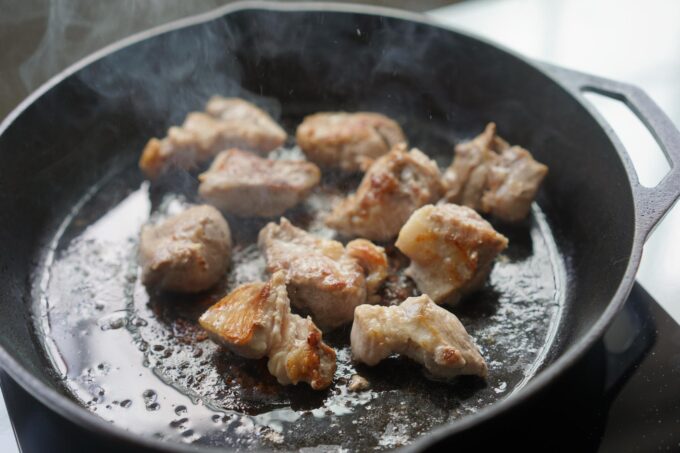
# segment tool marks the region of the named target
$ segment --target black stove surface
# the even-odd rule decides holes
[[[485,439],[484,448],[490,443],[506,448],[513,444],[521,445],[525,451],[547,446],[553,451],[591,451],[595,452],[674,451],[680,450],[680,340],[680,327],[649,295],[641,286],[636,284],[622,312],[617,316],[604,337],[585,360],[590,362],[581,369],[604,370],[604,383],[595,395],[591,392],[582,392],[582,371],[579,378],[563,383],[560,392],[569,398],[558,400],[546,398],[542,404],[546,407],[534,406],[529,410],[537,416],[538,422],[523,416],[514,417],[518,427],[505,427],[505,433],[516,433],[515,440],[502,434],[497,440]],[[0,372],[0,384],[21,451],[25,453],[75,451],[135,451],[129,446],[116,446],[99,437],[92,436],[75,425],[52,412],[27,393],[4,372]],[[518,424],[532,425],[530,430]]]

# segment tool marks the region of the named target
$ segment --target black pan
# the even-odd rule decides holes
[[[531,434],[506,429],[508,419],[531,416],[535,404],[569,376],[579,387],[560,390],[555,405],[569,403],[568,392],[586,393],[592,370],[578,367],[598,339],[630,291],[646,236],[680,194],[680,133],[644,93],[634,87],[533,62],[478,39],[434,25],[421,16],[374,8],[249,2],[156,29],[107,48],[58,75],[18,107],[0,126],[0,241],[0,312],[5,322],[0,338],[0,362],[12,377],[48,407],[105,440],[103,447],[179,450],[216,446],[297,449],[321,444],[356,449],[408,446],[418,449],[441,442],[461,446]],[[446,166],[450,162],[452,145],[479,132],[487,121],[497,122],[502,136],[531,150],[551,170],[528,221],[516,226],[494,225],[511,239],[511,247],[496,266],[487,287],[454,310],[479,342],[492,371],[487,382],[466,378],[444,383],[432,381],[414,364],[395,357],[372,369],[350,363],[346,330],[325,335],[340,350],[340,370],[330,391],[318,394],[305,387],[281,388],[270,380],[259,362],[240,361],[205,341],[194,323],[197,313],[233,284],[256,275],[257,259],[248,247],[262,222],[230,218],[237,245],[236,271],[215,291],[187,301],[149,294],[138,283],[134,258],[136,231],[151,213],[170,211],[194,199],[195,175],[179,174],[149,188],[134,165],[147,138],[159,135],[215,94],[244,96],[270,110],[291,132],[305,114],[323,110],[378,110],[399,119],[411,141]],[[625,102],[652,132],[670,161],[671,171],[654,189],[640,186],[627,154],[613,132],[582,98],[583,91],[593,91]],[[316,212],[357,182],[337,175],[327,175],[314,203],[287,213],[294,222],[313,228]],[[347,378],[357,371],[373,384],[369,393],[347,394]]]

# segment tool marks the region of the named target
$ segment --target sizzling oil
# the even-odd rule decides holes
[[[500,257],[485,287],[453,310],[476,341],[490,368],[487,381],[464,376],[445,383],[428,378],[418,364],[394,356],[371,368],[351,362],[348,328],[325,334],[324,339],[338,351],[338,368],[333,385],[327,391],[315,392],[305,385],[281,387],[267,371],[265,361],[246,360],[230,354],[207,339],[195,320],[214,301],[242,282],[265,279],[264,261],[254,242],[259,230],[267,221],[229,218],[235,244],[231,272],[213,291],[192,297],[151,294],[141,285],[136,258],[139,228],[150,219],[178,212],[187,201],[184,195],[163,196],[150,190],[133,169],[127,169],[88,194],[59,231],[44,269],[36,319],[48,353],[67,390],[92,412],[129,430],[171,441],[245,448],[252,447],[291,449],[320,446],[355,449],[385,449],[403,445],[438,425],[459,419],[516,391],[537,371],[551,342],[559,318],[564,279],[561,259],[540,209],[534,207],[531,220],[516,228],[496,227],[510,238],[510,248]],[[329,238],[334,235],[320,220],[336,199],[357,183],[332,177],[301,207],[286,214],[294,223]],[[392,304],[418,292],[400,270],[406,262],[395,249],[388,247],[393,272],[383,290],[383,303]],[[357,393],[348,392],[349,377],[358,373],[370,381],[370,390]]]

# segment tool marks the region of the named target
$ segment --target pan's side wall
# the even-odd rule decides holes
[[[134,121],[127,116],[120,100],[110,103],[73,77],[48,92],[25,110],[19,118],[0,136],[0,209],[3,213],[0,222],[0,270],[0,318],[3,322],[0,344],[35,376],[54,387],[53,376],[45,360],[41,347],[33,338],[34,324],[31,316],[33,304],[39,303],[40,290],[39,267],[49,251],[51,238],[60,224],[80,197],[84,196],[88,188],[125,160],[130,161],[130,138],[138,135]],[[128,151],[116,154],[116,150]]]
[[[512,142],[524,145],[551,168],[540,200],[569,262],[567,310],[554,355],[585,333],[609,303],[623,275],[633,243],[633,200],[625,170],[604,132],[565,91],[530,65],[493,47],[444,30],[400,20],[343,13],[242,11],[212,22],[164,34],[109,55],[65,80],[28,107],[0,137],[0,313],[4,322],[0,343],[17,361],[45,383],[57,387],[43,360],[40,348],[33,339],[30,328],[31,286],[50,238],[72,205],[96,182],[114,170],[135,161],[148,136],[161,135],[169,125],[179,123],[190,109],[197,109],[214,93],[244,96],[292,118],[323,109],[370,109],[388,112],[402,121],[414,143],[450,161],[450,143],[481,130],[486,121],[497,121],[501,133]],[[427,149],[422,120],[443,124],[448,132]]]

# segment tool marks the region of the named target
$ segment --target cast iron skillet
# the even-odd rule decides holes
[[[280,101],[282,118],[298,119],[304,114],[326,109],[377,109],[407,119],[406,132],[419,144],[418,124],[408,124],[408,118],[425,118],[453,132],[439,141],[447,143],[481,129],[486,121],[497,121],[505,138],[528,148],[552,169],[538,200],[566,270],[562,312],[557,330],[540,364],[540,371],[518,392],[461,419],[439,427],[410,445],[415,449],[446,442],[459,446],[478,443],[491,433],[508,436],[502,421],[530,413],[533,403],[575,370],[612,318],[631,289],[646,236],[680,194],[680,135],[666,116],[638,88],[532,62],[476,38],[436,26],[421,16],[375,8],[301,4],[245,3],[152,30],[105,49],[62,72],[20,105],[0,126],[0,242],[5,245],[0,258],[0,311],[4,323],[0,339],[0,358],[3,368],[34,396],[61,415],[117,444],[152,449],[193,449],[132,434],[98,418],[70,398],[47,356],[32,316],[38,304],[40,270],[56,232],[86,191],[103,181],[119,178],[121,169],[130,168],[147,138],[180,121],[185,113],[214,93],[246,92]],[[612,131],[581,97],[583,91],[592,91],[621,100],[629,106],[652,132],[670,161],[671,172],[653,189],[640,186],[628,156]]]

